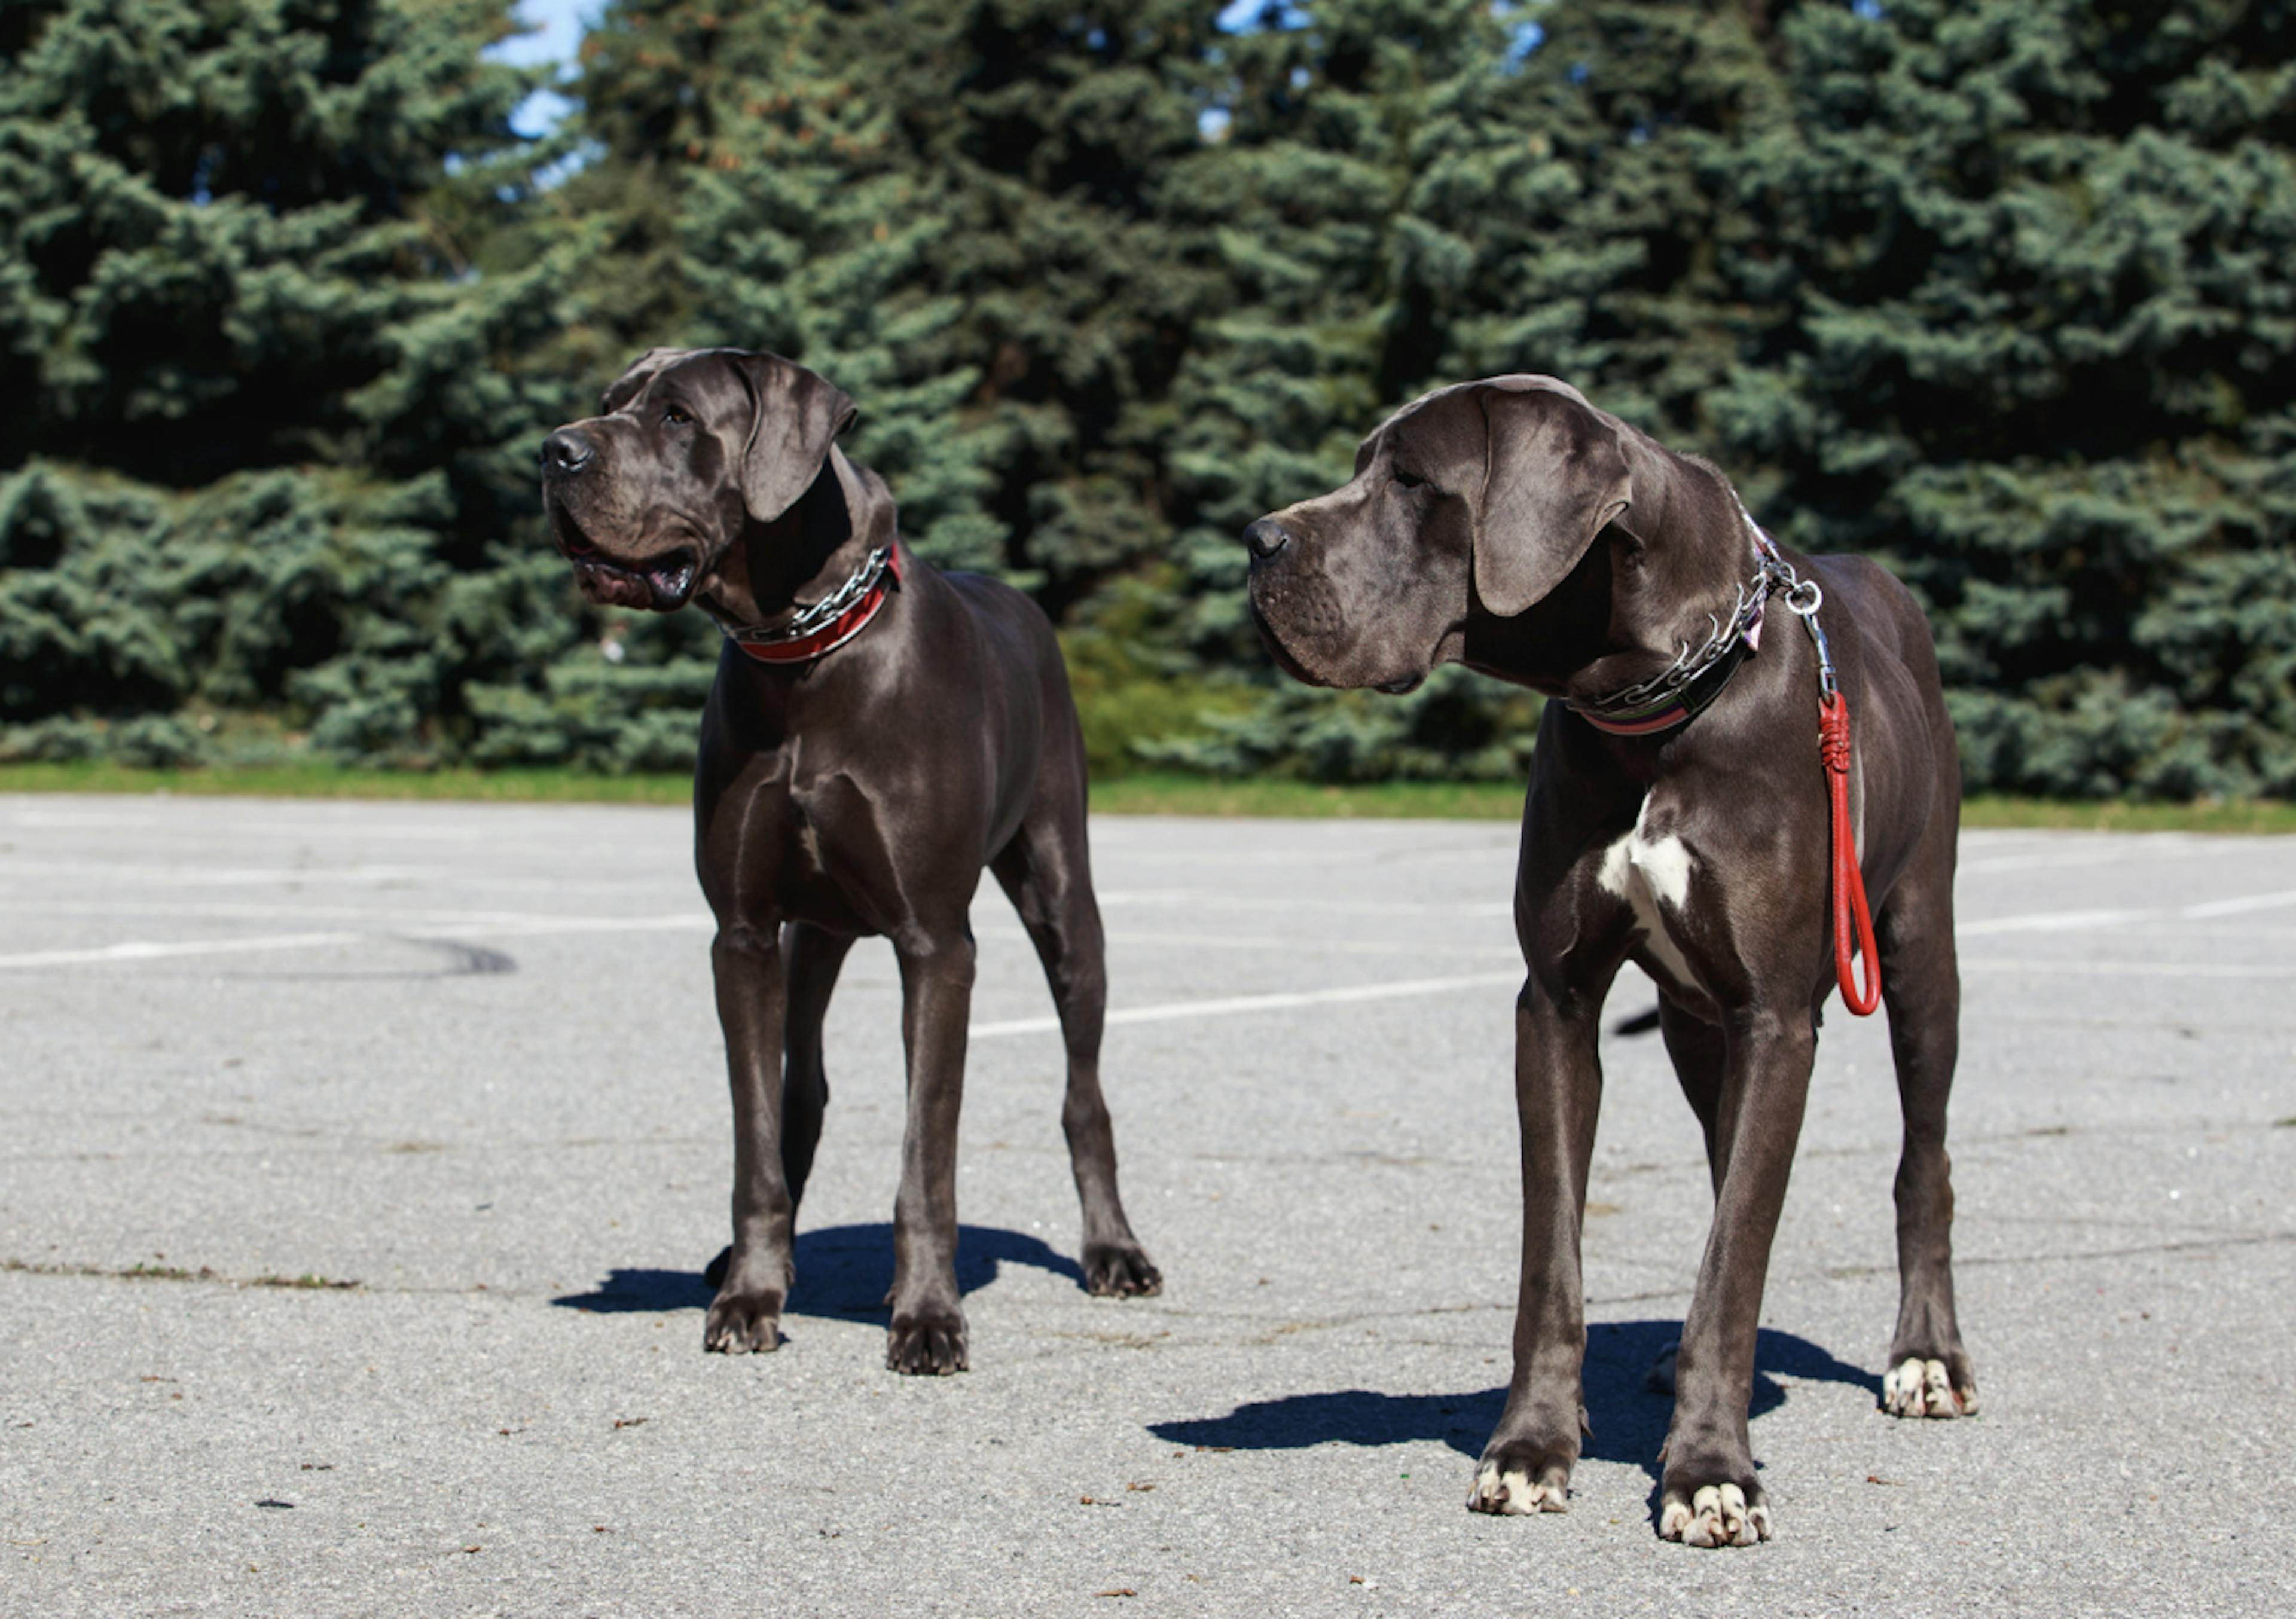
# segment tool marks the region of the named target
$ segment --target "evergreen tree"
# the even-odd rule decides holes
[[[1521,773],[1536,701],[1451,669],[1409,698],[1312,692],[1275,678],[1243,618],[1242,525],[1347,477],[1352,445],[1383,413],[1439,383],[1507,369],[1554,372],[1671,444],[1712,454],[1772,528],[1807,549],[1870,551],[1906,576],[1932,611],[1972,784],[2056,792],[2275,791],[2296,787],[2296,291],[2291,290],[2294,0],[1303,0],[1223,33],[1208,6],[1009,0],[613,0],[583,46],[577,117],[551,141],[517,140],[506,117],[533,78],[478,60],[508,28],[507,0],[32,0],[0,10],[0,379],[20,407],[0,424],[0,756],[100,752],[154,762],[316,747],[342,757],[679,767],[717,648],[699,618],[600,612],[576,602],[539,525],[531,446],[647,346],[684,341],[771,348],[819,367],[861,398],[854,452],[888,475],[921,552],[1028,583],[1062,624],[1098,769],[1148,758],[1332,777]]]
[[[18,403],[0,437],[0,720],[17,755],[115,750],[150,759],[199,757],[246,725],[265,735],[284,724],[339,755],[423,757],[453,746],[459,677],[503,649],[472,588],[516,511],[531,511],[530,437],[555,413],[562,386],[519,370],[516,351],[551,320],[546,265],[521,275],[474,279],[467,227],[516,176],[508,117],[529,78],[478,59],[510,26],[500,0],[62,0],[12,12],[0,94],[0,383]]]
[[[1972,781],[1997,789],[2089,794],[2292,790],[2296,773],[2296,307],[2287,267],[2296,259],[2295,7],[2279,0],[2131,6],[2084,0],[1894,0],[1885,8],[1798,7],[1784,24],[1793,116],[1751,148],[1741,176],[1760,251],[1741,251],[1742,282],[1792,312],[1764,335],[1713,412],[1731,465],[1761,465],[1760,508],[1799,544],[1874,551],[1929,600]]]
[[[1226,771],[1285,770],[1329,779],[1521,774],[1537,715],[1536,699],[1447,668],[1409,698],[1312,691],[1276,680],[1245,620],[1241,527],[1260,513],[1346,480],[1357,439],[1391,409],[1461,373],[1462,349],[1493,347],[1478,320],[1498,303],[1579,186],[1577,176],[1556,157],[1557,97],[1538,77],[1522,72],[1523,20],[1478,0],[1325,0],[1298,7],[1274,5],[1226,47],[1219,139],[1178,168],[1167,189],[1168,207],[1214,241],[1231,294],[1191,354],[1176,394],[1173,458],[1189,518],[1178,549],[1190,601],[1172,629],[1187,652],[1267,691],[1241,713],[1201,715],[1208,737],[1172,739],[1144,751],[1163,761]]]

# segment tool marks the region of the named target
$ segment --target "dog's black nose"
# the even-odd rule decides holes
[[[580,434],[568,429],[561,429],[549,435],[542,446],[542,459],[546,469],[563,473],[579,472],[594,460],[595,446]]]
[[[1292,536],[1272,518],[1261,518],[1250,525],[1243,532],[1243,538],[1255,560],[1264,560],[1273,557],[1290,543]]]

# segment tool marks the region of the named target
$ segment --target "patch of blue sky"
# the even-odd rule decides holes
[[[1252,28],[1270,28],[1295,29],[1308,26],[1312,19],[1304,8],[1279,0],[1229,0],[1218,14],[1218,26],[1226,32],[1241,32]]]
[[[487,58],[516,66],[556,65],[560,82],[571,78],[581,38],[603,11],[604,0],[520,0],[513,12],[524,29],[487,50]],[[572,102],[559,90],[546,87],[536,90],[513,113],[511,125],[520,134],[534,139],[550,134],[572,109]]]

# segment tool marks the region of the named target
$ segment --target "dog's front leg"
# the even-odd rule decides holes
[[[895,1207],[895,1265],[887,1358],[890,1370],[908,1374],[946,1375],[967,1369],[969,1345],[955,1270],[958,1231],[955,1201],[956,1150],[971,996],[974,977],[974,950],[969,933],[955,928],[946,937],[895,941],[904,992],[903,1030],[907,1059],[908,1084],[901,1178]]]
[[[726,1257],[724,1280],[707,1312],[704,1348],[731,1353],[771,1352],[780,1342],[778,1321],[794,1271],[792,1240],[793,1207],[782,1153],[782,1066],[786,1006],[784,968],[777,928],[737,925],[721,928],[711,947],[716,998],[726,1047],[734,1128],[734,1180],[732,1199],[734,1241]]]
[[[1600,997],[1572,996],[1562,1005],[1533,978],[1518,999],[1516,1075],[1524,1205],[1521,1267],[1511,1384],[1500,1422],[1484,1451],[1468,1504],[1475,1511],[1511,1514],[1565,1510],[1570,1475],[1578,1455],[1585,1422],[1581,1378],[1586,1338],[1579,1237],[1602,1085],[1597,1044]]]
[[[1715,1214],[1677,1361],[1677,1403],[1663,1456],[1660,1533],[1695,1546],[1750,1545],[1772,1535],[1771,1512],[1754,1470],[1748,1426],[1758,1324],[1767,1265],[1802,1119],[1816,1046],[1810,1012],[1804,1008],[1757,1009],[1733,1016],[1726,1035],[1726,1059],[1715,1132],[1718,1191]]]

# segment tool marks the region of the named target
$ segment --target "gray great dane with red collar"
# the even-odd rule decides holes
[[[887,1361],[898,1372],[946,1374],[966,1368],[969,1340],[956,1280],[955,1148],[975,953],[968,913],[985,867],[1011,896],[1046,969],[1068,1051],[1064,1126],[1083,1211],[1082,1273],[1095,1295],[1154,1294],[1161,1278],[1131,1231],[1118,1193],[1115,1147],[1097,1072],[1106,993],[1103,934],[1088,869],[1085,748],[1053,626],[1020,592],[981,576],[940,572],[903,555],[887,486],[835,444],[856,413],[852,400],[820,375],[775,355],[726,349],[652,349],[605,392],[602,414],[554,430],[542,446],[544,495],[554,536],[591,600],[665,612],[695,602],[726,634],[702,723],[695,787],[697,869],[718,927],[710,956],[729,1065],[734,1128],[734,1243],[712,1265],[704,1347],[730,1353],[773,1351],[794,1268],[792,1229],[829,1099],[822,1053],[822,1023],[842,961],[857,936],[889,936],[900,968],[908,1079]]]
[[[1494,1514],[1562,1510],[1586,1419],[1580,1235],[1601,1086],[1598,1015],[1621,962],[1632,959],[1658,983],[1662,1038],[1706,1138],[1716,1210],[1675,1363],[1676,1406],[1663,1455],[1659,1533],[1696,1545],[1751,1544],[1772,1533],[1772,1514],[1751,1457],[1747,1420],[1761,1296],[1809,1084],[1821,1008],[1837,980],[1829,930],[1831,822],[1816,724],[1824,648],[1853,718],[1846,828],[1872,904],[1904,1122],[1896,1195],[1901,1299],[1882,1398],[1897,1416],[1950,1417],[1976,1410],[1978,1391],[1956,1319],[1948,1240],[1953,1203],[1944,1134],[1959,1021],[1952,893],[1959,801],[1957,755],[1926,619],[1904,586],[1869,560],[1782,552],[1759,533],[1717,469],[1665,448],[1552,378],[1511,375],[1443,388],[1399,411],[1362,442],[1349,483],[1251,524],[1250,605],[1266,645],[1288,673],[1312,684],[1406,691],[1450,660],[1547,695],[1527,797],[1513,911],[1529,974],[1517,1002],[1516,1083],[1524,1194],[1521,1272],[1508,1400],[1480,1465],[1468,1505]],[[1814,617],[1827,639],[1802,635],[1784,607]]]

